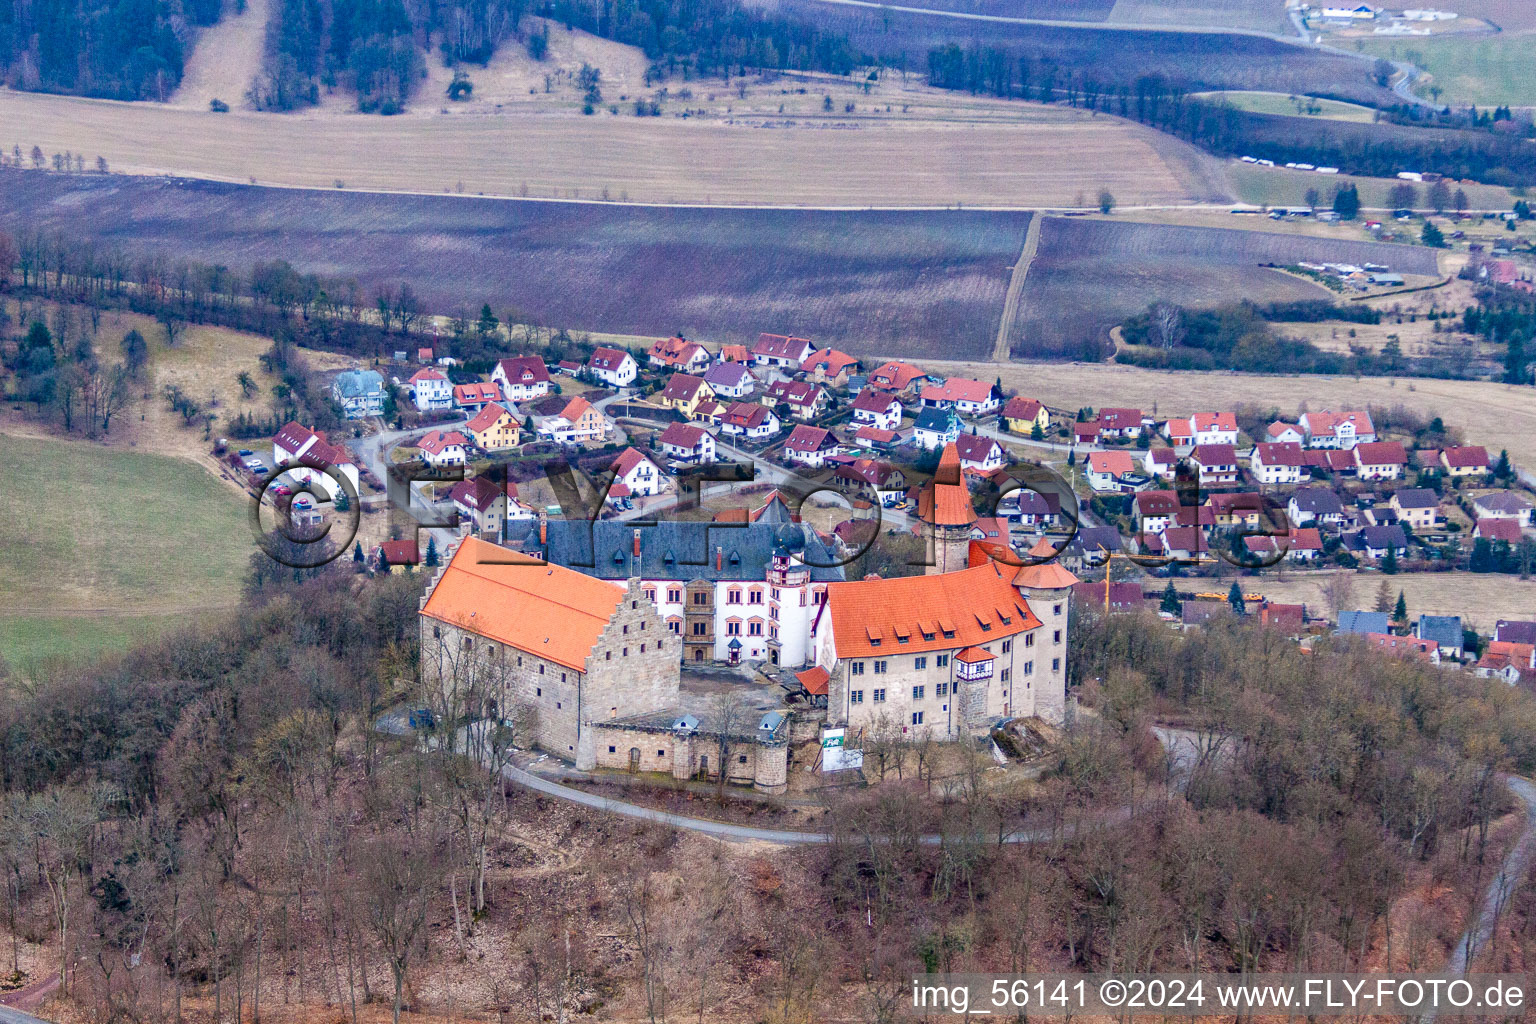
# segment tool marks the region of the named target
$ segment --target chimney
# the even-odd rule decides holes
[[[635,558],[639,558],[641,554],[641,531],[637,528],[632,531],[632,553]]]
[[[538,515],[539,523],[539,543],[542,545],[547,545],[547,530],[548,516],[547,511],[541,510]]]
[[[716,563],[715,567],[717,572],[721,571],[723,564],[723,546],[717,545],[716,554]]]

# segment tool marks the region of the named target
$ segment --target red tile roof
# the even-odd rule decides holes
[[[1485,468],[1490,464],[1486,449],[1482,446],[1446,447],[1441,454],[1448,466],[1453,469],[1462,468]]]
[[[454,401],[459,405],[481,404],[500,400],[503,396],[499,386],[492,382],[476,382],[468,384],[454,386]]]
[[[894,397],[887,393],[871,387],[867,387],[861,391],[852,404],[854,410],[883,414],[887,412],[893,403],[899,405]]]
[[[1002,416],[1006,419],[1014,419],[1033,420],[1037,419],[1042,408],[1042,403],[1035,399],[1022,396],[1015,396],[1007,401],[1002,410]]]
[[[973,522],[977,517],[971,497],[962,472],[956,447],[953,443],[945,446],[933,479],[921,491],[918,497],[918,515],[921,520],[932,525],[945,526],[965,525]]]
[[[1375,465],[1404,465],[1407,461],[1406,451],[1400,442],[1369,442],[1358,444],[1355,448],[1358,464],[1362,466]]]
[[[476,433],[486,430],[493,426],[504,416],[510,416],[509,411],[499,404],[493,402],[488,404],[473,418],[466,425],[469,431]]]
[[[691,401],[705,385],[703,378],[683,373],[673,373],[660,395],[661,399],[667,401]]]
[[[694,342],[675,336],[657,341],[650,347],[648,354],[652,360],[668,365],[684,365],[697,358],[697,353],[704,351],[702,347]]]
[[[916,379],[925,376],[924,371],[914,365],[898,361],[890,361],[872,370],[868,377],[869,385],[877,389],[903,391]]]
[[[1297,442],[1268,442],[1255,445],[1254,455],[1265,467],[1281,466],[1300,468],[1305,462],[1301,445]]]
[[[518,383],[527,384],[550,381],[548,370],[542,358],[531,355],[525,355],[505,358],[498,361],[498,366],[509,383]]]
[[[621,477],[626,475],[643,463],[651,461],[648,456],[633,447],[626,447],[614,461],[612,467],[615,473]]]
[[[828,691],[828,685],[830,677],[826,669],[819,666],[815,666],[796,673],[796,678],[808,694],[815,696],[825,695]]]
[[[836,654],[840,658],[877,656],[895,651],[915,653],[970,647],[1013,636],[1042,625],[1024,598],[991,562],[971,568],[942,574],[830,583],[827,588],[827,613],[831,616]]]
[[[955,446],[960,460],[976,463],[982,463],[993,454],[993,450],[1002,448],[993,438],[972,434],[962,434],[956,439]]]
[[[378,547],[389,565],[415,565],[420,563],[419,549],[415,539],[383,541]]]
[[[801,370],[808,372],[819,370],[827,377],[835,377],[844,370],[857,365],[857,359],[838,350],[829,348],[814,353],[801,364]]]
[[[447,380],[448,378],[441,372],[433,368],[423,368],[411,376],[408,382],[411,384],[416,384],[423,381],[432,380]]]
[[[1202,466],[1234,466],[1238,463],[1234,446],[1230,444],[1206,444],[1196,446],[1192,453],[1192,460]]]
[[[775,358],[794,359],[797,365],[802,361],[811,344],[807,339],[797,337],[766,333],[760,334],[752,350],[752,355]]]
[[[1143,415],[1140,409],[1120,408],[1099,409],[1097,419],[1100,431],[1113,430],[1123,430],[1138,428],[1142,425]]]
[[[828,430],[807,424],[801,424],[796,426],[784,443],[784,450],[802,452],[816,452],[836,445],[836,440]]]
[[[281,448],[291,456],[312,439],[320,438],[318,434],[294,421],[290,421],[281,428],[273,438],[274,445]]]
[[[672,423],[659,435],[658,443],[692,449],[708,434],[702,427],[683,423]]]
[[[767,421],[770,411],[767,407],[758,403],[744,402],[734,402],[727,406],[723,415],[723,421],[732,425],[749,428],[760,426]]]
[[[467,440],[462,434],[457,431],[446,432],[439,430],[432,430],[422,437],[416,446],[421,450],[433,455],[440,454],[449,447],[455,445],[464,445]]]
[[[601,347],[594,350],[587,365],[593,369],[608,370],[616,370],[630,354],[626,351],[612,348]]]
[[[983,403],[991,397],[992,385],[974,379],[958,378],[948,378],[943,385],[923,387],[920,394],[921,400],[937,402],[941,401]]]

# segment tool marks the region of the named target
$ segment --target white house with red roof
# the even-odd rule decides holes
[[[796,370],[812,355],[814,347],[808,339],[769,333],[760,334],[751,351],[753,362],[760,366],[786,367]]]
[[[648,361],[652,368],[669,370],[691,374],[701,374],[709,365],[711,360],[710,353],[697,343],[675,336],[656,341],[648,351]]]
[[[513,403],[533,400],[548,394],[550,390],[550,378],[548,369],[541,357],[530,355],[505,358],[498,361],[491,374],[491,380],[500,387],[502,400]]]
[[[945,380],[943,384],[924,386],[919,393],[923,407],[951,408],[960,414],[968,416],[982,416],[996,411],[1002,406],[1001,398],[994,393],[993,386],[979,380],[954,377]]]
[[[963,471],[982,475],[986,475],[1001,469],[1007,464],[1007,455],[1002,446],[993,438],[963,433],[956,438],[955,443],[961,466]]]
[[[1176,474],[1179,460],[1177,450],[1171,447],[1147,448],[1143,460],[1145,471],[1151,477],[1173,478]]]
[[[712,463],[716,460],[715,438],[708,431],[697,425],[681,423],[672,423],[656,439],[663,456],[675,462],[693,465],[704,465]]]
[[[900,425],[903,411],[901,403],[894,394],[871,387],[866,387],[852,402],[852,419],[855,424],[866,425],[883,430],[894,430]]]
[[[575,443],[600,440],[608,433],[608,423],[602,412],[581,396],[564,399],[559,396],[549,396],[536,407],[543,414],[534,416],[536,432],[541,436],[560,443]],[[549,411],[543,412],[547,404]]]
[[[1098,430],[1098,438],[1102,440],[1120,438],[1135,439],[1141,435],[1144,425],[1144,418],[1141,410],[1128,408],[1108,408],[1099,410],[1097,418]]]
[[[828,457],[844,450],[829,430],[807,424],[798,424],[783,444],[783,456],[786,461],[812,468],[824,466]]]
[[[466,451],[467,438],[458,431],[433,430],[424,435],[417,443],[418,449],[422,452],[424,460],[433,467],[463,465],[467,462]]]
[[[1305,436],[1298,426],[1280,421],[1275,421],[1266,428],[1265,441],[1273,443],[1290,443],[1303,444]]]
[[[423,368],[410,377],[408,383],[411,390],[413,403],[419,411],[435,411],[453,408],[453,387],[447,376],[435,368]]]
[[[927,376],[922,369],[912,364],[899,361],[889,361],[873,369],[867,377],[867,387],[882,391],[892,392],[898,395],[915,392]]]
[[[1306,448],[1350,449],[1361,443],[1376,442],[1377,436],[1369,414],[1363,411],[1334,412],[1325,410],[1303,413],[1299,420],[1299,426],[1304,435]]]
[[[1394,480],[1402,476],[1407,462],[1407,453],[1400,442],[1372,442],[1360,442],[1354,446],[1353,452],[1359,478],[1365,480]]]
[[[341,445],[332,445],[321,435],[291,420],[273,438],[273,464],[279,472],[277,477],[297,490],[306,489],[333,500],[345,490],[334,476],[339,475],[349,481],[355,494],[359,486],[359,470],[348,449]]]
[[[759,400],[767,406],[782,403],[788,407],[792,418],[803,421],[811,420],[825,411],[830,401],[826,391],[819,386],[810,382],[780,379],[773,382],[762,393]]]
[[[477,533],[499,536],[504,522],[534,518],[536,513],[532,508],[519,500],[517,484],[510,481],[501,484],[487,476],[481,475],[456,482],[450,493],[450,498],[462,520],[467,520]]]
[[[1489,472],[1490,462],[1486,449],[1482,446],[1450,446],[1440,452],[1439,462],[1449,476],[1459,477],[1483,475]]]
[[[1137,478],[1136,464],[1130,452],[1123,451],[1101,451],[1089,453],[1085,477],[1093,490],[1103,492],[1115,492],[1134,488],[1134,482],[1128,487],[1121,482],[1128,478]]]
[[[716,396],[735,399],[742,399],[750,396],[758,384],[745,362],[728,361],[714,364],[705,372],[703,378]]]
[[[628,351],[600,346],[593,352],[586,365],[593,376],[612,387],[618,388],[627,387],[633,383],[638,375],[638,363]]]
[[[849,376],[857,369],[858,363],[856,358],[838,350],[829,348],[815,352],[801,364],[800,369],[811,382],[832,387],[842,387],[846,385]]]
[[[1250,470],[1258,483],[1272,485],[1300,484],[1305,472],[1305,459],[1301,444],[1294,442],[1262,442],[1255,445],[1250,458]]]
[[[734,437],[755,440],[764,440],[778,433],[781,423],[776,413],[769,407],[758,403],[744,402],[734,402],[727,406],[721,417],[720,432]]]
[[[1221,444],[1237,444],[1239,431],[1234,412],[1198,412],[1189,418],[1194,445]]]
[[[456,406],[469,413],[480,412],[487,404],[504,402],[503,388],[495,382],[474,382],[469,384],[457,385],[453,388],[453,401]]]
[[[644,453],[632,447],[627,447],[616,458],[612,467],[615,474],[614,486],[621,484],[627,488],[627,492],[635,496],[654,496],[666,489],[667,478],[658,465]]]
[[[1230,444],[1207,444],[1195,446],[1190,456],[1191,463],[1196,469],[1198,481],[1201,485],[1227,485],[1234,484],[1239,480],[1240,472],[1235,447]]]

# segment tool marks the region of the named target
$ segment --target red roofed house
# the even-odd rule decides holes
[[[783,445],[783,454],[786,461],[810,467],[819,467],[825,464],[827,457],[843,450],[829,430],[801,423],[795,427]]]
[[[455,483],[450,496],[459,515],[470,520],[476,533],[499,538],[504,522],[509,520],[534,518],[532,509],[518,501],[516,484],[509,481],[503,485],[485,475],[479,475]]]
[[[1274,485],[1299,484],[1303,478],[1305,458],[1300,444],[1293,442],[1263,442],[1255,445],[1250,460],[1250,469],[1259,484]]]
[[[1199,482],[1202,486],[1220,485],[1229,485],[1237,483],[1240,474],[1237,457],[1234,446],[1230,444],[1203,444],[1195,447],[1189,459],[1196,468]]]
[[[435,368],[423,368],[412,375],[408,382],[412,393],[413,403],[419,411],[431,411],[447,409],[453,407],[453,386],[445,374]]]
[[[703,465],[715,462],[715,441],[713,436],[703,428],[692,424],[673,423],[669,425],[659,436],[657,441],[664,456],[678,463]]]
[[[1170,443],[1180,448],[1206,444],[1237,444],[1238,430],[1234,414],[1230,412],[1203,412],[1188,417],[1172,418],[1165,424],[1164,432]]]
[[[1141,410],[1122,408],[1099,409],[1097,420],[1099,439],[1125,438],[1134,439],[1140,436],[1143,429],[1143,416]]]
[[[926,375],[921,369],[911,364],[898,361],[890,361],[876,368],[868,374],[867,385],[875,390],[891,392],[900,395],[914,391]]]
[[[392,572],[402,568],[417,566],[421,561],[417,542],[414,538],[404,540],[387,540],[376,546],[373,552],[373,563],[376,569]]]
[[[1484,653],[1474,668],[1474,673],[1482,678],[1494,677],[1502,679],[1511,685],[1517,684],[1523,676],[1536,670],[1536,645],[1495,640],[1489,642]]]
[[[1349,449],[1360,443],[1368,443],[1376,440],[1376,433],[1368,413],[1361,411],[1334,413],[1330,411],[1306,412],[1300,416],[1299,425],[1304,435],[1306,447],[1314,448]]]
[[[1473,533],[1474,539],[1486,539],[1491,542],[1503,540],[1513,547],[1519,546],[1523,536],[1523,532],[1518,521],[1512,518],[1482,518],[1477,520]]]
[[[849,376],[858,367],[857,359],[838,350],[829,348],[817,351],[802,363],[800,369],[812,382],[832,387],[842,387],[846,385]]]
[[[694,415],[700,403],[715,398],[714,392],[703,377],[679,372],[671,375],[662,391],[656,394],[655,400],[657,404],[674,409],[691,419]]]
[[[437,467],[465,464],[467,460],[465,447],[468,439],[458,431],[433,430],[428,432],[416,444],[428,464]]]
[[[1379,633],[1366,633],[1365,640],[1373,647],[1379,651],[1409,660],[1415,660],[1438,665],[1440,660],[1440,648],[1434,640],[1424,640],[1416,637]]]
[[[1294,425],[1276,421],[1268,426],[1266,430],[1266,441],[1274,443],[1303,443],[1305,439],[1304,435],[1298,427]]]
[[[649,364],[654,368],[671,370],[692,374],[700,374],[710,366],[711,356],[700,344],[678,337],[657,340],[648,351]]]
[[[466,424],[465,429],[477,447],[487,452],[501,451],[518,446],[521,438],[518,420],[508,410],[495,402],[486,406]]]
[[[1131,453],[1122,451],[1104,451],[1089,454],[1086,474],[1087,480],[1092,489],[1103,492],[1121,491],[1127,489],[1121,482],[1125,477],[1136,477],[1136,465]]]
[[[515,403],[536,399],[550,393],[550,379],[548,370],[542,358],[530,355],[507,357],[499,360],[492,372],[491,379],[501,388],[501,396],[504,401]]]
[[[1098,443],[1100,426],[1097,420],[1075,421],[1072,428],[1073,444],[1083,444]]]
[[[748,402],[734,402],[727,406],[721,417],[720,432],[735,437],[759,440],[769,438],[778,433],[781,425],[777,414],[770,408],[761,404]]]
[[[814,350],[814,346],[807,339],[767,333],[761,333],[751,351],[753,362],[760,366],[789,367],[797,370],[810,356]]]
[[[987,475],[1007,465],[1007,456],[1001,445],[994,439],[973,434],[961,434],[956,440],[955,444],[963,471],[974,474]]]
[[[948,379],[941,385],[928,385],[921,389],[920,397],[923,407],[952,408],[962,415],[979,416],[995,412],[1001,405],[1001,400],[994,392],[993,386],[978,380],[954,377]]]
[[[550,396],[536,408],[542,409],[547,402],[550,411],[534,416],[536,432],[542,437],[561,443],[571,444],[587,441],[599,440],[608,434],[608,423],[599,409],[580,396],[564,400],[560,396]]]
[[[610,493],[621,484],[627,488],[628,493],[637,496],[653,496],[665,490],[667,478],[653,460],[633,447],[626,447],[613,462],[615,477]]]
[[[804,421],[813,419],[826,409],[830,401],[826,391],[818,385],[807,382],[780,379],[773,382],[760,394],[760,402],[770,406],[782,403],[789,407],[792,418]]]
[[[598,379],[612,387],[619,388],[626,387],[634,382],[638,374],[638,363],[628,351],[605,347],[601,347],[594,350],[587,363],[587,369]]]
[[[1449,476],[1456,477],[1482,475],[1489,472],[1490,462],[1486,449],[1482,446],[1447,447],[1440,454],[1440,462]]]
[[[1049,413],[1040,401],[1022,396],[1016,396],[1009,399],[1002,409],[1001,418],[1006,429],[1011,432],[1024,435],[1031,435],[1037,426],[1042,433],[1050,428]]]
[[[1282,630],[1293,635],[1298,635],[1304,630],[1306,617],[1304,604],[1284,604],[1263,600],[1259,607],[1259,617],[1261,625]]]
[[[973,567],[940,574],[829,583],[826,602],[814,623],[815,664],[829,671],[828,721],[858,732],[890,722],[911,738],[926,735],[963,737],[981,733],[999,717],[1034,716],[1059,723],[1065,715],[1066,625],[1071,589],[1077,578],[1054,562],[1016,568],[988,561]]]
[[[469,413],[474,413],[491,403],[499,403],[505,400],[501,386],[493,382],[474,382],[469,384],[457,385],[453,390],[454,405]]]
[[[1400,478],[1407,463],[1407,456],[1402,444],[1398,442],[1361,442],[1354,447],[1354,456],[1359,478],[1370,480],[1388,480]]]
[[[274,436],[272,462],[297,489],[317,490],[332,500],[345,491],[345,487],[335,476],[340,476],[350,482],[354,495],[359,487],[359,470],[348,449],[341,445],[331,445],[319,434],[291,420]]]
[[[857,396],[852,404],[852,418],[854,423],[872,426],[884,430],[894,430],[899,426],[902,418],[902,405],[894,394],[871,387],[867,387]]]

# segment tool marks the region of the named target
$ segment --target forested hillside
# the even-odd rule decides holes
[[[199,27],[217,23],[223,10],[221,0],[0,0],[0,71],[10,88],[68,93],[127,100],[167,98],[180,82],[185,57]]]

